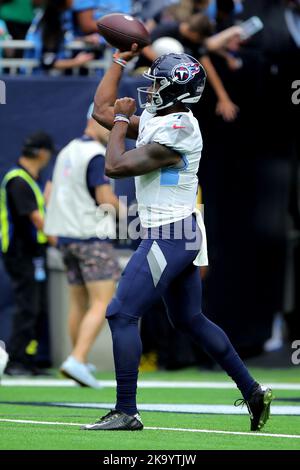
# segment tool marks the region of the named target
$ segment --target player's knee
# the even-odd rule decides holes
[[[183,316],[175,322],[174,323],[174,327],[179,330],[183,332],[193,336],[193,335],[195,331],[195,326],[199,327],[197,329],[202,325],[205,318],[203,314],[200,312],[192,316],[186,317]]]
[[[121,302],[115,296],[107,308],[106,317],[108,321],[110,328],[112,332],[119,328],[123,328],[131,324],[138,324],[138,319],[139,318],[122,313],[121,306]]]
[[[108,321],[111,332],[113,336],[113,337],[120,332],[124,331],[129,328],[133,326],[137,328],[138,328],[138,318],[132,317],[119,313],[115,315],[108,318]]]
[[[118,314],[121,310],[121,304],[117,297],[113,297],[106,310],[106,317],[108,320],[108,322],[110,318]]]

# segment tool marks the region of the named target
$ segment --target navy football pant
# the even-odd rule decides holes
[[[174,228],[175,224],[171,224],[171,236],[167,239],[162,238],[161,227],[152,233],[150,238],[143,239],[137,250],[130,260],[123,273],[115,296],[107,309],[107,316],[112,334],[114,359],[117,384],[117,398],[116,409],[131,415],[137,413],[136,402],[136,394],[138,371],[142,350],[142,346],[138,326],[138,320],[150,307],[162,298],[166,306],[168,316],[173,326],[190,335],[227,373],[236,383],[245,399],[249,398],[253,388],[256,383],[237,354],[224,331],[205,317],[201,310],[201,280],[199,270],[193,263],[201,243],[201,235],[193,215],[189,220],[191,227],[182,239],[174,239]],[[194,246],[191,250],[186,248],[194,235]]]

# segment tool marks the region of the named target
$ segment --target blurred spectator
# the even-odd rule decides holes
[[[213,22],[222,23],[222,27],[227,27],[230,23],[232,24],[234,18],[242,13],[243,9],[242,0],[181,0],[180,2],[168,8],[168,12],[172,15],[174,20],[181,21],[187,21],[192,14],[201,12],[208,16]]]
[[[103,16],[110,13],[125,13],[130,14],[132,9],[131,4],[131,0],[72,0],[71,10],[72,10],[74,16],[74,20],[78,33],[86,35],[97,32],[98,31],[96,21]]]
[[[172,53],[183,53],[184,49],[181,43],[177,40],[171,37],[161,37],[153,42],[152,44],[152,48],[157,57],[158,57],[165,54]]]
[[[0,40],[3,39],[1,40],[8,38],[6,37],[10,37],[10,36],[7,29],[6,23],[2,20],[0,18]]]
[[[66,19],[63,15],[68,12],[72,0],[57,0],[54,2],[51,0],[46,0],[44,11],[39,12],[35,18],[25,38],[35,43],[35,48],[25,52],[25,57],[39,60],[41,66],[35,71],[37,72],[54,70],[63,72],[62,71],[76,67],[79,67],[91,61],[94,57],[93,53],[81,52],[72,58],[72,52],[65,49],[65,46],[74,39],[73,32],[66,28]]]
[[[168,12],[171,16],[173,20],[181,22],[184,21],[188,21],[191,16],[196,13],[204,13],[212,19],[207,13],[206,11],[211,0],[182,0],[176,3],[168,8]]]
[[[134,16],[138,17],[148,25],[154,25],[159,23],[163,20],[165,20],[164,16],[164,12],[169,11],[170,7],[174,5],[178,5],[181,3],[180,0],[136,0],[133,4],[133,12]]]
[[[39,5],[43,2],[36,0],[35,1],[29,0],[0,0],[0,18],[5,20],[9,32],[13,39],[24,39],[28,29],[34,17],[34,7]]]
[[[97,388],[98,384],[87,362],[90,350],[104,322],[106,309],[115,291],[115,282],[121,272],[109,238],[114,238],[116,229],[114,219],[107,206],[116,213],[119,209],[118,198],[116,197],[104,172],[105,163],[104,158],[108,132],[91,118],[91,111],[88,116],[88,122],[83,137],[73,140],[59,153],[55,167],[51,194],[47,213],[45,230],[47,234],[58,235],[58,245],[61,252],[67,269],[70,297],[69,330],[73,348],[71,354],[61,366],[62,373],[82,385]],[[102,209],[101,204],[107,205]]]
[[[207,16],[201,13],[198,13],[191,16],[188,21],[177,22],[179,21],[164,22],[156,26],[154,30],[151,33],[151,38],[152,42],[162,37],[171,37],[177,40],[183,45],[185,52],[195,57],[200,57],[206,54],[210,50],[217,50],[220,48],[225,46],[229,39],[240,34],[240,28],[230,28],[223,32],[213,36],[214,26]],[[152,47],[149,46],[143,49],[143,56],[147,58],[147,66],[149,66],[154,57]]]
[[[0,19],[0,59],[2,58],[2,54],[1,41],[2,40],[10,39],[11,38],[9,34],[7,29],[6,24],[3,20]],[[0,67],[0,73],[2,73],[2,69]]]
[[[300,1],[298,0],[286,0],[286,5],[285,18],[288,29],[292,39],[294,42],[297,48],[300,48]]]
[[[162,37],[171,37],[181,43],[185,52],[200,60],[207,72],[209,80],[217,97],[216,113],[222,116],[224,120],[231,121],[236,118],[238,111],[237,106],[233,103],[224,87],[222,82],[211,61],[208,54],[209,50],[217,50],[225,46],[231,37],[239,36],[240,31],[239,27],[232,27],[216,35],[212,36],[213,30],[213,25],[207,16],[201,13],[198,13],[191,16],[188,21],[178,22],[168,22],[159,24],[151,33],[151,40],[154,41]],[[151,46],[147,46],[144,50],[137,63],[136,67],[139,71],[141,67],[149,66],[156,56]]]
[[[208,6],[204,11],[211,19],[216,21],[218,25],[222,27],[226,27],[233,23],[234,17],[240,15],[243,11],[243,5],[241,0],[210,0]],[[200,3],[196,1],[195,4]]]
[[[10,375],[38,375],[41,371],[34,366],[34,358],[37,351],[37,341],[39,337],[39,327],[47,314],[47,275],[45,262],[47,242],[55,243],[52,238],[48,239],[43,232],[44,222],[44,198],[38,183],[38,178],[41,170],[47,165],[54,150],[52,139],[46,134],[39,132],[28,137],[24,143],[21,155],[16,165],[6,173],[1,184],[1,246],[5,267],[11,279],[15,296],[16,310],[13,319],[12,332],[8,347],[10,359],[5,372]]]
[[[288,31],[285,19],[285,2],[281,0],[246,0],[243,4],[245,20],[254,15],[260,16],[265,28],[245,44],[240,51],[244,66],[236,74],[228,73],[223,64],[214,62],[232,96],[241,109],[240,118],[231,126],[224,125],[210,115],[214,101],[208,89],[198,114],[205,144],[201,168],[199,175],[203,190],[211,265],[205,287],[208,314],[211,318],[230,329],[233,341],[239,344],[239,352],[256,353],[270,336],[274,314],[283,310],[285,268],[287,237],[287,217],[290,179],[295,178],[295,187],[299,187],[296,166],[290,167],[291,158],[295,162],[295,140],[299,138],[299,107],[292,104],[292,92],[291,85],[300,72],[300,52]],[[289,315],[294,338],[299,337],[299,303],[295,315]],[[230,211],[223,212],[224,199],[230,203]],[[242,310],[244,327],[238,327]],[[294,284],[299,285],[299,277]],[[217,289],[219,297],[214,296]],[[296,288],[296,297],[300,297]],[[228,231],[234,225],[235,229]]]
[[[300,142],[299,124],[300,120],[300,106],[293,102],[291,98],[293,92],[292,85],[300,76],[300,0],[274,0],[270,2],[262,0],[258,3],[244,3],[252,14],[255,7],[261,9],[260,13],[265,26],[255,45],[263,52],[264,62],[264,84],[263,103],[260,124],[268,122],[264,129],[262,144],[262,150],[264,154],[272,163],[273,168],[276,168],[276,163],[281,165],[280,170],[281,177],[277,185],[272,188],[273,192],[272,202],[276,201],[275,197],[281,196],[275,207],[280,215],[280,204],[289,211],[291,231],[300,229],[299,190]],[[294,305],[289,307],[286,318],[288,322],[290,339],[298,339],[300,332],[300,300],[299,289],[295,286]],[[294,280],[289,279],[290,284],[299,285],[300,275],[300,245],[298,240],[296,246],[292,251],[294,259],[289,261],[294,267]],[[289,240],[289,248],[293,247],[293,241]],[[279,120],[277,116],[284,116],[284,120]],[[276,252],[285,255],[283,249]],[[285,219],[281,216],[280,221]],[[285,223],[282,227],[286,229]]]

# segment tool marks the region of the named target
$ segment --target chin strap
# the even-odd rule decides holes
[[[179,102],[183,102],[184,97],[185,98],[188,98],[190,95],[190,93],[186,93],[182,95],[181,95],[178,97],[174,99],[174,100],[163,106],[162,106],[156,108],[158,111],[164,109],[168,108],[169,107],[174,105]]]

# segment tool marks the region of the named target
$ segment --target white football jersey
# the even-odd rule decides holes
[[[142,226],[146,228],[172,223],[190,216],[195,211],[198,182],[197,176],[203,143],[198,122],[191,111],[168,114],[164,116],[154,116],[146,110],[141,115],[139,126],[139,133],[136,145],[137,148],[156,142],[175,150],[182,156],[182,160],[175,166],[159,169],[144,175],[135,177],[136,193],[139,214]]]

